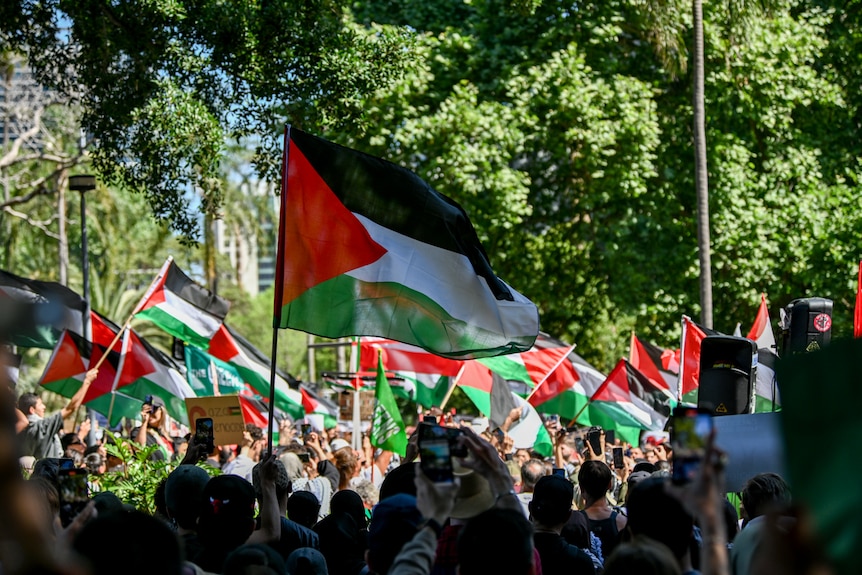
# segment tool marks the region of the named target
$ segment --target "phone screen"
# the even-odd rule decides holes
[[[563,468],[555,468],[557,467],[553,468],[553,474],[556,475],[566,478],[566,470]]]
[[[61,469],[58,475],[60,510],[60,514],[61,522],[64,527],[68,526],[72,521],[89,502],[89,490],[87,480],[88,474],[86,469],[72,468],[74,469]]]
[[[598,455],[602,455],[601,442],[601,428],[594,428],[589,431],[587,437],[587,441],[588,441],[593,452]]]
[[[423,422],[419,429],[418,443],[420,459],[420,466],[424,474],[435,483],[450,483],[454,481],[454,476],[451,458],[450,441],[445,428],[435,425],[428,424]]]
[[[467,447],[459,445],[458,438],[464,434],[462,429],[450,427],[444,427],[445,431],[449,440],[450,446],[450,451],[452,456],[464,458],[468,456]]]
[[[301,424],[301,432],[303,437],[306,437],[311,432],[312,428],[311,424]]]
[[[306,463],[310,462],[310,457],[308,453],[307,452],[303,453],[301,452],[297,454],[301,462]]]
[[[696,476],[705,453],[706,444],[713,427],[712,415],[707,411],[694,408],[676,408],[672,416],[671,441],[673,452],[672,481],[679,484],[691,482]]]
[[[212,453],[214,449],[214,435],[213,420],[210,418],[198,418],[195,422],[195,439],[196,443],[206,445],[208,453]]]
[[[612,451],[613,461],[614,468],[619,469],[624,469],[623,447],[614,447]]]
[[[606,445],[613,445],[615,442],[615,431],[613,430],[605,430],[605,439]]]

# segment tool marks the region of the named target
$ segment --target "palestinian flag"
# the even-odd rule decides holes
[[[218,359],[231,365],[249,386],[262,396],[268,398],[270,394],[270,380],[271,360],[250,343],[224,324],[222,324],[209,342],[208,353]],[[295,419],[303,417],[304,412],[300,393],[289,385],[290,376],[277,369],[275,381],[275,408],[283,411]]]
[[[515,442],[515,447],[531,449],[546,457],[554,453],[550,436],[535,408],[524,399],[510,390],[507,400],[498,407],[492,395],[497,395],[506,390],[499,385],[508,386],[507,382],[478,361],[467,361],[458,384],[482,414],[495,422],[491,426],[499,426],[500,418],[505,419],[512,407],[521,407],[521,418],[507,431]]]
[[[778,357],[775,352],[765,349],[759,349],[756,373],[755,398],[755,413],[771,412],[781,410],[781,400],[775,374]]]
[[[171,335],[205,350],[211,338],[219,331],[229,308],[229,302],[195,283],[178,267],[170,256],[135,310],[136,317],[147,319]]]
[[[570,346],[550,337],[546,334],[540,333],[533,348],[528,351],[517,354],[481,359],[479,361],[501,376],[511,384],[518,382],[519,386],[513,385],[513,390],[520,395],[528,396],[538,393],[542,396],[554,393],[555,372],[564,364],[575,346]],[[534,405],[538,403],[531,401]]]
[[[639,338],[632,331],[630,346],[629,361],[631,365],[645,376],[656,386],[666,391],[669,397],[676,397],[678,390],[679,353],[672,350],[660,348]]]
[[[673,405],[666,393],[635,368],[625,359],[621,359],[592,397],[591,414],[595,419],[597,411],[604,413],[616,423],[645,430],[660,431],[664,429]]]
[[[39,383],[47,389],[69,398],[75,394],[82,384],[87,371],[98,363],[119,332],[119,327],[95,312],[91,312],[91,322],[92,342],[71,331],[64,331],[54,349]],[[90,386],[83,400],[86,404],[105,394],[109,394],[114,387],[120,361],[120,344],[116,343],[100,367],[98,376]]]
[[[345,374],[322,373],[322,377],[331,387],[341,391],[353,391],[357,390],[372,391],[376,390],[376,371],[360,371],[355,373]],[[416,402],[416,390],[414,379],[402,377],[401,372],[386,371],[387,379],[390,389],[395,396],[409,401]]]
[[[262,403],[243,395],[239,395],[239,400],[244,422],[247,424],[252,424],[264,430],[268,429],[268,413]]]
[[[720,332],[706,328],[694,322],[687,316],[683,316],[682,321],[681,352],[678,395],[683,402],[697,404],[697,388],[699,387],[701,342],[707,335],[721,335]]]
[[[28,279],[0,270],[0,330],[0,334],[7,343],[23,347],[33,347],[51,349],[57,344],[63,331],[67,330],[79,336],[83,335],[83,317],[86,307],[86,302],[81,296],[59,283]]]
[[[302,405],[305,411],[305,417],[315,430],[320,431],[333,427],[337,424],[338,409],[327,402],[322,401],[313,391],[300,383],[300,391],[302,398]]]
[[[293,128],[287,136],[276,280],[275,325],[333,338],[354,335],[374,335],[409,343],[445,357],[464,359],[524,351],[531,347],[538,332],[538,313],[535,305],[494,275],[487,257],[463,208],[438,192],[407,169],[315,137]]]
[[[415,390],[413,398],[415,402],[427,408],[440,406],[451,384],[463,365],[463,361],[449,359],[435,355],[419,347],[384,338],[364,337],[360,339],[360,371],[368,371],[374,366],[378,352],[381,356],[385,370],[405,382]],[[397,386],[392,389],[397,393]]]
[[[195,394],[170,357],[155,348],[130,328],[123,333],[122,352],[117,375],[113,386],[115,397],[108,393],[93,400],[88,405],[103,414],[110,415],[110,425],[115,425],[123,417],[133,419],[139,415],[143,400],[149,395],[157,396],[164,400],[167,413],[175,420],[188,426],[187,412],[185,406],[185,398],[195,396]]]
[[[746,337],[757,344],[758,349],[767,349],[773,351],[777,348],[769,316],[767,303],[765,294],[761,294],[761,302],[754,323]]]

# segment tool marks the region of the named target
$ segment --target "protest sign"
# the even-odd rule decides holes
[[[226,445],[239,444],[243,442],[244,420],[238,396],[233,395],[227,396],[185,398],[190,425],[194,428],[195,419],[208,417],[213,419],[215,445]]]

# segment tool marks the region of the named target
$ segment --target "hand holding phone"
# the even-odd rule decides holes
[[[420,467],[425,475],[434,483],[452,483],[454,479],[454,472],[451,458],[450,441],[446,428],[423,422],[419,425],[418,436],[418,444],[420,460]]]
[[[705,455],[706,446],[713,429],[713,422],[711,414],[705,410],[695,408],[677,407],[672,414],[671,425],[671,443],[673,451],[672,474],[672,482],[679,484],[688,483],[696,477]]]
[[[614,447],[612,451],[613,465],[615,469],[624,469],[623,447]]]
[[[604,457],[601,437],[602,431],[602,427],[592,427],[587,434],[587,441],[593,454],[596,456]]]
[[[214,440],[214,428],[212,418],[199,418],[195,420],[195,436],[194,440],[196,445],[205,445],[207,455],[212,453],[215,447]]]
[[[87,481],[88,473],[86,469],[78,468],[61,468],[58,473],[60,512],[60,517],[63,527],[67,527],[74,519],[89,503],[89,489]]]

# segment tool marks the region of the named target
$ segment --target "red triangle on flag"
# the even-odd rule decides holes
[[[367,230],[356,217],[336,196],[292,140],[288,151],[287,188],[282,219],[284,223],[282,241],[287,251],[283,262],[283,286],[282,305],[288,304],[310,288],[350,271],[370,264],[381,258],[387,250],[372,239]]]
[[[66,331],[64,331],[52,357],[41,379],[42,384],[72,378],[83,375],[87,370],[85,363],[85,358],[83,358],[79,349],[72,336]]]
[[[626,366],[626,359],[621,359],[605,380],[593,395],[592,400],[622,403],[631,403],[631,394]]]
[[[751,340],[757,341],[769,325],[769,316],[767,303],[765,294],[761,294],[761,302],[754,323],[746,337]]]
[[[318,405],[318,403],[304,388],[300,388],[301,395],[303,408],[305,409],[306,414],[310,414],[314,412]]]
[[[630,356],[629,360],[632,365],[649,379],[652,383],[660,388],[669,390],[668,385],[652,358],[637,336],[632,332],[630,347]],[[664,351],[661,358],[664,359]]]

